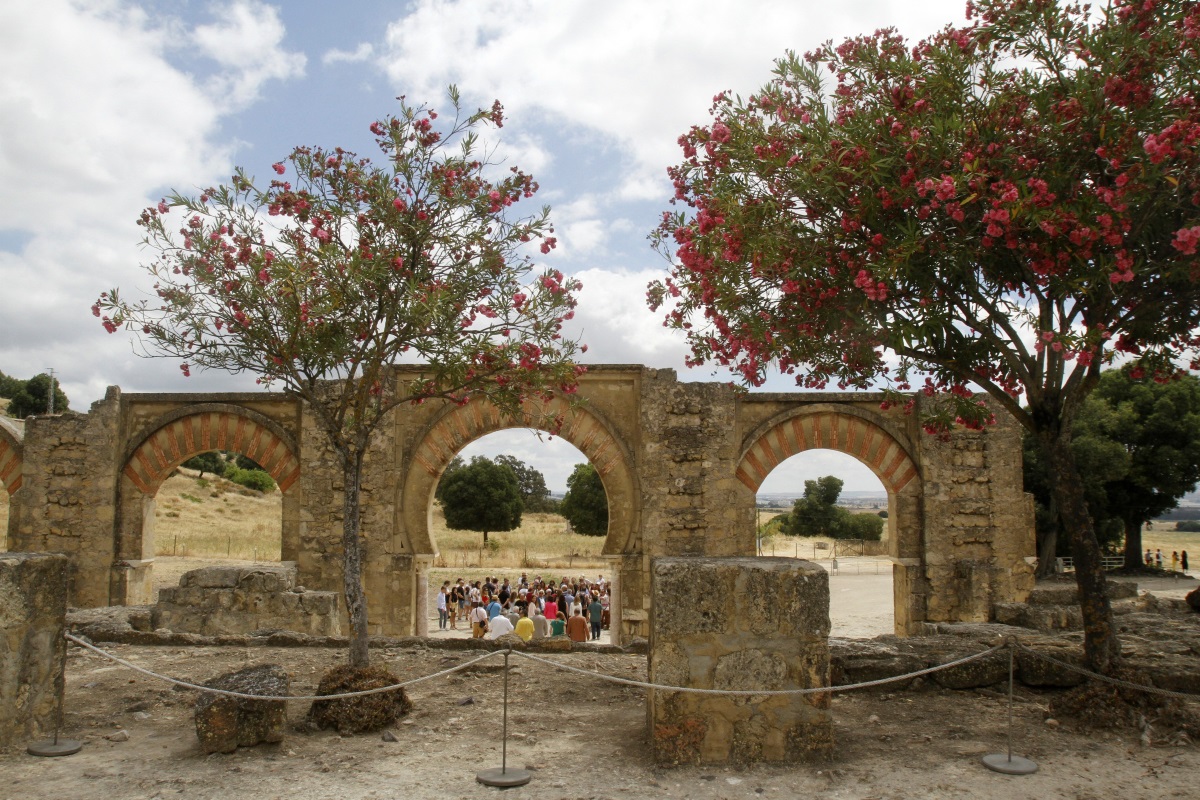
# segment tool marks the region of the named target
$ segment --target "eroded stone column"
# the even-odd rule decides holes
[[[68,586],[69,559],[64,555],[35,553],[7,553],[0,556],[0,702],[0,747],[51,736],[57,723],[58,699],[63,690],[66,647],[64,636]]]
[[[654,684],[728,690],[783,690],[829,686],[829,593],[827,572],[810,562],[795,558],[657,558],[652,563],[649,677]],[[653,755],[658,763],[707,763],[792,762],[827,756],[833,744],[829,694],[766,696],[725,696],[652,690],[647,693]]]

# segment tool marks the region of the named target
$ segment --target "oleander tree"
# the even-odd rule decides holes
[[[260,382],[304,399],[338,461],[344,477],[342,552],[345,594],[351,626],[350,666],[368,665],[367,605],[361,579],[364,545],[360,509],[364,456],[383,420],[398,406],[438,399],[459,403],[488,401],[520,420],[553,430],[557,421],[531,417],[540,399],[574,391],[580,369],[572,362],[578,345],[560,334],[563,322],[572,316],[579,282],[534,264],[537,249],[547,254],[556,244],[547,206],[526,214],[518,211],[539,189],[533,177],[516,167],[500,167],[494,148],[480,139],[482,129],[503,125],[501,105],[467,114],[451,86],[449,115],[399,98],[399,111],[370,125],[381,152],[380,165],[340,148],[298,147],[273,167],[275,174],[265,188],[240,169],[228,183],[190,196],[176,192],[140,215],[155,298],[133,303],[115,289],[102,294],[93,311],[111,333],[123,327],[137,336],[144,354],[178,359],[185,376],[193,368],[254,373]],[[399,381],[390,366],[400,361],[423,364],[420,379]]]
[[[669,170],[681,210],[668,211],[651,238],[672,264],[669,276],[650,285],[647,301],[688,338],[693,362],[728,366],[747,384],[759,385],[776,369],[808,388],[885,386],[893,403],[914,387],[943,398],[922,422],[930,432],[986,425],[994,408],[1011,414],[1037,439],[1053,477],[1053,493],[1076,560],[1088,662],[1097,669],[1114,669],[1120,657],[1096,539],[1070,446],[1074,418],[1105,367],[1116,359],[1131,364],[1131,375],[1165,381],[1199,365],[1200,280],[1200,4],[1192,0],[1116,0],[1097,9],[1047,0],[978,0],[968,5],[968,26],[947,28],[913,46],[888,29],[778,60],[771,82],[747,98],[717,94],[708,125],[694,127],[680,138],[684,160]]]

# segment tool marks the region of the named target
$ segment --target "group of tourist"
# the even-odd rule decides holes
[[[1185,550],[1181,552],[1177,551],[1172,552],[1170,558],[1170,567],[1171,571],[1178,571],[1181,569],[1186,574],[1189,568],[1188,557],[1188,552]],[[1151,549],[1146,549],[1144,559],[1146,566],[1154,566],[1161,570],[1164,565],[1164,557],[1161,549],[1156,550],[1152,555]]]
[[[502,580],[491,577],[469,584],[461,577],[453,584],[445,580],[438,592],[436,602],[440,630],[456,630],[460,619],[469,625],[473,638],[494,638],[513,633],[525,641],[564,636],[576,642],[600,639],[602,630],[607,629],[610,622],[611,586],[601,574],[593,581],[581,576],[572,579],[565,576],[558,582],[535,576],[531,579],[524,571],[514,586],[507,577]]]

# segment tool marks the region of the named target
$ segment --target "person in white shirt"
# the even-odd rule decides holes
[[[490,622],[490,629],[485,638],[491,639],[495,639],[513,631],[514,627],[512,623],[507,616],[501,614],[494,617]]]
[[[444,630],[448,627],[449,617],[447,602],[447,597],[449,582],[445,581],[439,590],[437,597],[436,604],[439,620],[439,630]]]
[[[483,638],[487,632],[489,627],[487,610],[481,604],[476,602],[469,613],[469,620],[471,624],[472,632],[472,638]]]

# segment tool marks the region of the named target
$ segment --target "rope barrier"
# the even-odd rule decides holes
[[[1108,676],[1063,661],[1039,652],[1013,641],[1012,645],[1015,649],[1042,660],[1066,669],[1106,683],[1152,694],[1183,700],[1200,701],[1200,694],[1188,693],[1162,689],[1144,684],[1139,684]]]
[[[981,659],[1007,648],[1009,644],[1001,644],[987,650],[945,663],[902,675],[845,685],[783,690],[731,690],[673,686],[634,680],[582,669],[520,651],[513,651],[514,655],[533,661],[555,667],[561,670],[625,685],[662,691],[733,696],[774,696],[820,694],[838,691],[850,691],[902,681],[948,669]]]
[[[617,684],[658,691],[745,697],[752,696],[775,696],[819,694],[859,690],[904,681],[971,663],[1010,648],[1094,679],[1131,689],[1183,700],[1200,700],[1200,695],[1162,689],[1106,676],[1049,656],[1025,646],[1011,638],[1004,643],[965,657],[905,674],[867,681],[836,686],[778,690],[735,690],[674,686],[620,677],[573,666],[518,650],[507,651],[513,655],[561,670]],[[492,651],[463,663],[432,674],[373,689],[329,695],[257,695],[203,686],[156,673],[123,659],[67,632],[64,636],[70,641],[107,659],[152,678],[193,690],[250,700],[330,700],[364,696],[398,690],[454,673],[506,652]]]
[[[453,673],[500,654],[502,651],[492,651],[466,662],[436,673],[383,687],[353,692],[325,695],[257,695],[198,685],[159,674],[139,666],[95,646],[67,632],[64,636],[69,640],[108,659],[147,676],[189,689],[242,699],[279,701],[300,700],[327,700],[342,699],[390,692]]]

